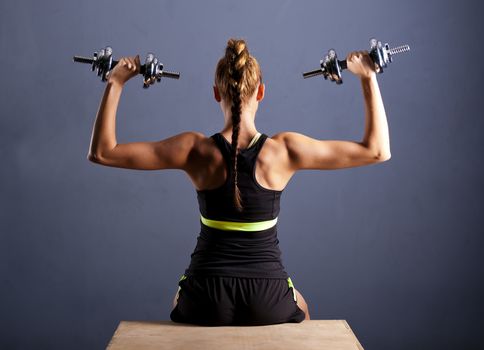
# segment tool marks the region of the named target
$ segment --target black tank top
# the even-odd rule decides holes
[[[201,229],[196,246],[191,256],[190,266],[185,270],[185,276],[196,275],[223,276],[261,278],[277,278],[286,279],[288,275],[283,265],[277,237],[277,224],[267,229],[255,231],[224,230],[206,226],[200,218]],[[251,223],[276,219],[280,209],[280,198],[283,191],[272,190],[264,188],[255,180],[255,168],[257,157],[268,136],[262,133],[257,141],[246,149],[239,149],[237,162],[238,183],[244,208],[242,212],[238,212],[233,203],[233,170],[231,156],[231,145],[219,132],[211,136],[222,153],[227,168],[227,178],[224,184],[217,188],[208,190],[196,190],[201,215],[206,219],[223,221]]]

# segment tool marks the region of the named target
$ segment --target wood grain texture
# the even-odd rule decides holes
[[[208,349],[241,350],[271,350],[304,349],[359,350],[364,350],[345,320],[306,320],[300,323],[287,323],[263,326],[231,326],[209,327],[177,323],[170,321],[121,321],[108,345],[107,350],[130,350],[134,349],[153,350],[163,349],[178,350],[204,350]]]

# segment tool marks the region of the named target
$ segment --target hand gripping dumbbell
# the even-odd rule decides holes
[[[302,73],[304,78],[309,78],[318,75],[323,75],[324,79],[329,79],[337,84],[342,84],[342,79],[341,74],[342,70],[347,69],[347,64],[346,60],[338,60],[334,49],[330,49],[327,54],[320,62],[320,69]],[[383,68],[386,68],[392,60],[393,55],[409,51],[410,49],[409,45],[404,45],[390,49],[388,43],[382,45],[381,41],[372,38],[370,41],[370,50],[369,55],[375,65],[375,71],[378,73],[383,73]]]
[[[113,60],[111,47],[108,46],[104,49],[102,49],[98,52],[94,52],[93,58],[89,58],[80,56],[74,56],[72,61],[82,63],[91,64],[92,71],[97,70],[97,74],[104,83],[107,79],[107,75],[119,61]],[[147,88],[156,81],[160,82],[162,77],[165,77],[175,79],[179,79],[181,73],[175,72],[163,71],[163,64],[158,62],[158,60],[152,53],[148,53],[145,62],[145,64],[140,66],[140,74],[142,74],[144,78],[143,84],[143,88]]]

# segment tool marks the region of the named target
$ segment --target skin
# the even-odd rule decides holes
[[[318,170],[329,170],[362,166],[380,163],[390,159],[389,133],[386,115],[373,64],[367,51],[354,51],[347,55],[348,70],[357,76],[360,80],[365,106],[365,129],[362,141],[330,140],[321,140],[312,138],[300,133],[288,131],[275,134],[267,139],[259,154],[256,164],[256,179],[262,187],[275,190],[283,190],[293,175],[299,170],[309,169]],[[187,131],[158,141],[142,142],[118,143],[116,139],[115,126],[117,108],[124,85],[130,79],[139,74],[140,64],[139,55],[135,57],[124,57],[109,74],[105,90],[97,114],[92,133],[88,157],[90,161],[107,166],[143,170],[180,169],[186,173],[197,190],[212,189],[224,184],[227,173],[222,155],[212,139],[199,132]],[[246,148],[257,131],[255,118],[259,103],[264,99],[265,85],[260,83],[248,101],[243,101],[238,148],[242,149]],[[222,97],[217,87],[213,86],[214,98],[221,108],[224,118],[224,126],[220,132],[230,143],[232,131],[230,103]],[[307,304],[300,292],[296,290],[297,304],[306,314],[306,320],[310,318]],[[176,306],[176,294],[172,305]]]

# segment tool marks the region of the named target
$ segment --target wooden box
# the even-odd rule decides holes
[[[225,326],[209,327],[177,323],[170,321],[121,321],[106,349],[113,350],[152,350],[156,349],[183,350],[263,350],[293,350],[297,349],[318,350],[324,349],[337,350],[362,350],[363,348],[345,320],[305,320],[300,323],[287,323],[263,326]]]

